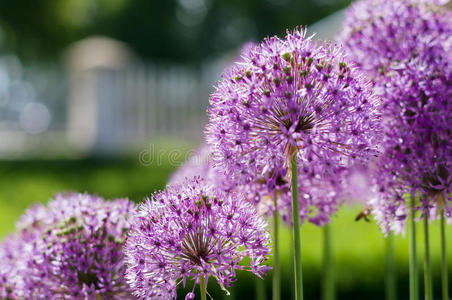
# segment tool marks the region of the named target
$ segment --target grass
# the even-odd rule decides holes
[[[14,223],[27,207],[32,203],[48,201],[58,191],[73,191],[94,193],[107,198],[128,197],[138,202],[154,191],[164,187],[170,174],[183,159],[183,154],[179,160],[172,158],[171,164],[167,158],[145,165],[139,162],[138,156],[126,159],[116,160],[85,159],[79,160],[50,160],[0,161],[0,239],[14,230]],[[384,275],[385,239],[374,222],[353,221],[361,208],[357,205],[342,208],[332,222],[331,231],[337,283],[338,299],[384,299],[383,281]],[[303,225],[301,230],[302,242],[302,253],[305,295],[305,299],[318,299],[320,295],[320,281],[322,249],[322,229],[312,225]],[[291,231],[286,227],[282,227],[280,234],[281,269],[282,283],[282,299],[290,299],[293,295],[292,279],[293,267],[291,255]],[[408,299],[408,237],[398,236],[394,240],[395,255],[398,280],[399,299]],[[435,221],[431,227],[431,253],[432,257],[435,295],[440,296],[440,273],[439,268],[440,256],[439,223]],[[239,273],[239,279],[232,290],[233,295],[227,299],[254,298],[253,277],[244,272]],[[215,299],[220,298],[221,293],[211,279],[208,287]],[[267,290],[267,299],[271,298],[271,272],[265,281]],[[418,227],[418,239],[422,242],[422,230]],[[421,260],[424,250],[419,246],[419,259]],[[452,250],[449,246],[449,262],[452,262]],[[447,234],[448,239],[452,238],[450,230]]]
[[[156,166],[144,166],[131,159],[109,161],[105,160],[85,159],[87,160],[72,160],[0,162],[0,210],[0,238],[14,229],[14,224],[17,219],[30,204],[38,202],[47,202],[56,192],[69,191],[86,192],[100,195],[107,198],[128,197],[137,202],[140,201],[153,192],[164,187],[168,177],[174,168],[167,164]]]

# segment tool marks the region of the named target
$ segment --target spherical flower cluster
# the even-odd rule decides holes
[[[202,279],[215,278],[222,288],[226,288],[234,281],[236,270],[249,270],[260,277],[268,268],[264,263],[269,253],[269,234],[264,220],[259,216],[254,208],[237,194],[223,192],[204,184],[198,177],[178,185],[169,185],[165,191],[155,194],[140,207],[130,231],[125,248],[126,261],[128,265],[126,277],[135,295],[142,299],[157,298],[161,299],[175,298],[177,285],[181,283],[185,286],[187,280],[193,280],[196,286]],[[186,295],[189,298],[194,296],[193,291]],[[245,257],[249,258],[249,264],[244,264]]]
[[[384,152],[377,166],[377,179],[380,195],[380,201],[376,203],[375,210],[382,210],[380,222],[385,232],[394,227],[403,230],[403,224],[406,219],[406,195],[410,194],[412,199],[417,195],[420,201],[416,202],[416,209],[427,213],[429,217],[436,218],[444,207],[447,217],[451,217],[452,185],[452,126],[450,120],[452,113],[452,68],[445,62],[437,64],[421,63],[417,61],[410,61],[401,70],[393,73],[391,83],[387,85],[385,93],[386,97],[383,145]]]
[[[372,78],[385,77],[390,76],[392,65],[402,61],[414,59],[420,59],[428,63],[434,62],[440,56],[445,54],[443,49],[450,46],[452,42],[452,13],[445,8],[437,5],[438,1],[428,0],[361,0],[356,2],[347,10],[342,32],[339,39],[356,64]],[[447,54],[450,62],[451,53]]]
[[[51,224],[52,220],[49,216],[48,211],[42,204],[36,204],[27,209],[26,213],[22,215],[16,225],[17,231],[4,239],[0,245],[0,299],[24,299],[28,295],[28,286],[26,286],[27,274],[31,274],[27,264],[33,255],[34,247],[36,240],[41,239],[42,234],[47,225]]]
[[[15,280],[16,285],[14,289],[18,294],[20,299],[96,299],[101,296],[110,299],[127,299],[132,297],[124,278],[125,268],[122,249],[125,235],[129,227],[128,219],[134,209],[134,203],[124,199],[109,201],[105,201],[101,198],[84,194],[60,194],[45,207],[41,205],[30,208],[17,224],[18,231],[14,237],[16,246],[9,252],[18,253],[18,257],[12,257],[11,261],[21,261],[11,266],[12,271],[17,273]]]
[[[407,215],[407,198],[416,198],[415,209],[419,210],[431,217],[436,217],[439,211],[445,208],[447,217],[451,215],[450,196],[452,189],[452,154],[450,117],[452,113],[452,69],[450,64],[452,51],[452,13],[437,5],[434,1],[408,0],[385,1],[379,0],[364,0],[354,4],[347,14],[342,40],[350,54],[372,79],[382,99],[382,123],[383,137],[381,145],[383,152],[376,166],[376,178],[378,197],[372,201],[373,211],[384,232],[391,230],[398,232],[403,230]]]
[[[327,220],[333,209],[322,209],[322,205],[331,206],[337,200],[329,192],[335,194],[343,187],[342,177],[356,161],[364,161],[374,154],[379,132],[378,100],[373,93],[370,85],[346,58],[338,45],[317,43],[305,36],[305,31],[295,31],[287,33],[286,39],[270,38],[243,54],[242,60],[224,73],[210,99],[209,116],[210,122],[207,128],[207,140],[212,148],[215,165],[223,171],[229,179],[240,184],[246,184],[262,181],[269,184],[270,193],[279,184],[287,190],[291,156],[297,154],[300,197],[300,209],[329,212],[314,220]],[[317,199],[308,203],[310,198]],[[329,189],[327,194],[323,189]]]
[[[14,234],[5,238],[0,246],[0,299],[24,299],[24,282],[22,273],[25,268],[23,257],[26,251],[25,246],[26,245],[20,235]]]

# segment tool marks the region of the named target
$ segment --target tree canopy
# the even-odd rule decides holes
[[[52,59],[71,43],[91,35],[104,35],[126,42],[137,53],[145,58],[176,61],[199,61],[207,56],[233,48],[248,40],[259,40],[268,35],[283,34],[286,29],[301,25],[308,25],[342,7],[348,4],[349,0],[219,0],[70,0],[0,0],[0,51],[12,51],[22,58],[40,60]]]

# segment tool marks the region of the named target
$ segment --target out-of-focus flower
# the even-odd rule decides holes
[[[436,65],[411,61],[400,70],[393,73],[391,83],[387,85],[385,93],[384,124],[383,153],[377,166],[377,182],[379,187],[380,201],[375,208],[384,210],[383,217],[380,221],[384,230],[387,231],[392,227],[402,228],[406,218],[406,195],[410,194],[412,199],[417,195],[420,201],[416,202],[416,210],[420,210],[434,219],[444,207],[447,216],[451,217],[452,167],[452,124],[450,120],[452,113],[452,68],[445,62]],[[402,225],[394,225],[393,222],[402,222]]]
[[[404,61],[415,59],[421,60],[427,63],[437,63],[440,56],[447,55],[442,59],[451,61],[452,53],[444,53],[444,49],[450,47],[452,42],[452,30],[451,21],[452,13],[439,5],[438,1],[428,0],[361,0],[352,4],[346,13],[343,26],[343,30],[339,38],[352,60],[372,78],[385,77],[390,77],[394,66]]]
[[[348,11],[342,39],[352,58],[367,71],[382,99],[382,121],[383,139],[381,144],[383,152],[376,166],[376,179],[378,198],[372,201],[374,213],[384,232],[392,230],[396,232],[403,231],[407,215],[407,198],[416,198],[415,209],[433,218],[444,208],[447,216],[451,217],[452,165],[452,124],[450,120],[452,112],[452,68],[450,64],[452,56],[452,13],[443,7],[436,5],[436,1],[404,0],[387,1],[377,0],[364,0],[356,3]]]
[[[85,194],[60,194],[45,207],[41,205],[31,207],[24,215],[18,223],[18,232],[11,237],[15,240],[15,252],[18,256],[11,259],[17,263],[12,268],[13,274],[17,274],[15,291],[19,294],[19,299],[98,299],[95,297],[103,297],[111,299],[127,299],[132,297],[124,278],[125,267],[123,259],[122,249],[126,232],[129,228],[129,217],[134,209],[134,204],[126,199],[110,201],[105,201],[101,198]]]
[[[34,247],[36,240],[41,238],[46,226],[52,224],[52,219],[48,209],[39,203],[30,207],[20,218],[16,225],[17,231],[4,239],[0,245],[0,299],[25,299],[28,294],[27,288],[25,281],[30,271],[28,267],[28,263],[33,255]]]
[[[24,299],[24,280],[22,275],[25,268],[24,256],[27,251],[25,242],[19,234],[14,234],[5,238],[0,246],[0,299],[9,299],[13,300],[20,299]]]
[[[155,298],[175,298],[177,285],[181,283],[185,286],[187,280],[193,280],[198,285],[202,276],[203,279],[214,278],[222,288],[229,287],[235,278],[236,270],[248,270],[261,277],[269,268],[263,264],[266,260],[269,253],[269,236],[265,222],[257,213],[253,206],[247,202],[238,194],[224,192],[207,185],[198,178],[179,184],[168,186],[165,191],[155,194],[140,207],[128,236],[125,251],[128,268],[126,277],[135,295],[142,299]],[[249,264],[244,264],[245,256],[250,259]],[[193,291],[187,294],[187,298],[192,299]]]
[[[225,173],[228,179],[240,185],[262,182],[267,185],[270,195],[276,190],[287,197],[291,156],[297,154],[301,216],[312,214],[312,218],[302,218],[320,225],[328,221],[338,204],[338,191],[344,187],[343,179],[351,166],[358,162],[365,161],[374,155],[379,133],[378,101],[369,83],[363,79],[359,71],[347,60],[339,46],[332,44],[322,44],[306,37],[304,31],[287,32],[286,39],[268,38],[242,55],[242,59],[224,73],[210,99],[209,116],[210,121],[207,130],[207,141],[211,145],[215,166]]]

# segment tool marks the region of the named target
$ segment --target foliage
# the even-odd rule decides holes
[[[286,28],[291,28],[301,24],[308,25],[340,8],[344,7],[351,1],[347,0],[325,1],[308,0],[302,1],[278,0],[225,1],[217,0],[177,0],[160,1],[138,0],[18,0],[12,1],[0,0],[0,33],[3,33],[3,47],[30,59],[52,59],[71,43],[90,35],[106,35],[130,44],[133,50],[143,56],[158,59],[191,61],[202,59],[209,55],[222,52],[237,46],[249,39],[261,39],[266,35],[283,34]]]

